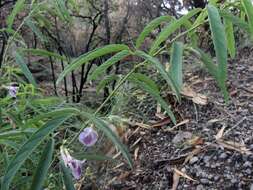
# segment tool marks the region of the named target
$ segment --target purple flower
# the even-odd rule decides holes
[[[72,176],[73,175],[75,179],[79,180],[81,177],[82,173],[82,169],[83,161],[78,160],[74,159],[73,159],[69,161],[68,165],[72,172]]]
[[[98,138],[98,135],[96,131],[91,127],[88,127],[84,129],[83,132],[80,133],[79,137],[79,141],[83,144],[88,147],[93,146],[96,142]]]
[[[7,87],[7,88],[9,92],[9,95],[14,98],[17,96],[18,88],[19,87],[14,86],[11,86]]]
[[[86,160],[81,161],[74,158],[69,154],[68,150],[62,147],[61,147],[60,151],[61,155],[61,157],[66,167],[70,168],[71,172],[75,179],[79,180],[81,178],[82,172],[82,168],[83,164],[85,161]]]

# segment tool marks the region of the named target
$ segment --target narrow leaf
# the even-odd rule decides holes
[[[182,63],[183,53],[183,44],[180,42],[175,42],[172,47],[171,56],[170,65],[169,74],[172,78],[175,83],[176,83],[180,90],[182,89],[183,83]]]
[[[0,190],[8,190],[11,182],[13,178],[26,159],[28,158],[33,151],[41,142],[47,135],[63,123],[69,117],[59,117],[61,118],[56,118],[47,122],[44,126],[37,130],[26,142],[19,150],[16,154],[12,159],[7,167],[7,168],[4,175],[2,183],[2,189]]]
[[[227,42],[228,51],[232,59],[233,58],[235,57],[235,51],[236,53],[235,47],[235,43],[234,32],[233,25],[231,21],[225,19],[224,21],[225,29],[226,36]]]
[[[37,85],[34,78],[33,77],[33,76],[26,64],[24,59],[20,53],[16,52],[15,59],[16,59],[16,63],[18,64],[24,75],[28,80],[28,81],[36,87],[37,87]]]
[[[193,30],[187,34],[187,36],[190,40],[190,42],[193,47],[197,47],[198,43],[198,36],[196,32],[194,31],[196,30]],[[183,26],[188,30],[192,29],[193,23],[191,21],[187,20],[186,20]]]
[[[249,26],[251,34],[252,39],[253,41],[253,5],[251,0],[243,0],[241,1],[244,9],[247,15]]]
[[[67,60],[66,59],[65,57],[53,52],[48,51],[43,49],[34,49],[30,48],[32,49],[22,49],[22,52],[29,53],[33,54],[34,55],[46,57],[53,57],[57,59],[63,60]]]
[[[169,16],[165,15],[167,16],[161,16],[151,21],[143,30],[139,36],[136,41],[136,48],[140,48],[141,45],[144,41],[147,36],[156,28],[163,22],[168,22],[172,20],[173,19],[174,19],[173,17]]]
[[[53,139],[50,139],[48,143],[46,145],[44,150],[42,154],[38,165],[33,180],[30,190],[41,190],[43,186],[43,183],[45,179],[52,161],[53,152],[54,148],[54,143]]]
[[[128,46],[119,44],[110,44],[112,45],[103,46],[105,47],[98,48],[83,55],[82,55],[76,59],[64,69],[64,70],[60,75],[57,81],[57,84],[68,74],[72,71],[79,67],[80,66],[94,59],[111,53],[118,52],[123,50],[127,50],[129,49]]]
[[[108,68],[114,64],[118,62],[126,57],[130,55],[130,54],[129,50],[124,50],[120,52],[115,55],[102,64],[94,70],[90,77],[90,80],[95,80],[98,76],[103,75],[101,74],[107,70],[107,68]]]
[[[66,190],[75,190],[74,183],[73,185],[73,180],[69,170],[64,164],[61,160],[60,164],[62,173],[63,173],[63,179]]]
[[[208,12],[208,16],[211,29],[212,38],[214,45],[215,52],[218,64],[218,80],[222,87],[223,88],[224,88],[226,82],[227,76],[227,51],[226,38],[224,26],[222,24],[220,16],[218,11],[217,8],[212,5],[208,5],[207,8]],[[224,98],[227,103],[229,96],[228,98],[227,93],[224,93],[227,90],[223,89],[222,88]]]
[[[170,117],[173,123],[176,124],[176,119],[173,113],[170,108],[170,107],[163,99],[160,95],[158,89],[157,85],[149,78],[146,76],[142,74],[138,73],[132,73],[128,80],[136,84],[141,88],[152,96],[161,106],[167,113]]]
[[[20,13],[23,9],[25,5],[25,1],[27,0],[18,0],[15,5],[10,15],[7,17],[7,22],[6,20],[8,27],[8,28],[12,28],[12,26],[14,22],[16,15]]]
[[[147,76],[143,74],[139,73],[134,73],[130,76],[129,80],[132,82],[140,84],[141,83],[147,84],[152,90],[153,91],[157,93],[159,93],[159,89],[155,82]]]
[[[119,79],[119,76],[117,75],[108,75],[110,76],[106,76],[103,80],[100,81],[96,88],[97,93],[99,93],[101,89],[102,89],[107,85],[113,81],[115,81]]]
[[[58,117],[62,117],[67,116],[71,114],[72,115],[76,115],[80,114],[79,110],[75,108],[61,108],[63,109],[59,109],[49,112],[38,115],[27,121],[25,124],[26,127],[30,127],[31,125],[35,124],[39,121],[44,121],[42,120]]]
[[[13,130],[0,133],[0,139],[2,140],[7,138],[11,138],[15,137],[16,138],[18,136],[26,135],[31,134],[35,132],[34,129],[28,129],[24,130]]]
[[[170,35],[178,29],[188,20],[193,16],[202,10],[200,9],[194,9],[187,14],[183,16],[179,19],[177,20],[173,20],[168,26],[163,29],[156,39],[152,45],[150,50],[149,53],[151,55],[153,55],[158,48],[159,48],[160,44],[167,40]]]
[[[179,87],[167,72],[164,67],[159,61],[158,59],[149,55],[142,51],[137,50],[137,51],[134,53],[138,56],[143,58],[149,62],[153,64],[151,65],[156,68],[165,80],[175,93],[178,99],[180,100],[180,92]]]
[[[78,154],[74,154],[74,157],[79,160],[85,160],[98,161],[113,160],[113,158],[107,156],[99,153],[82,153],[84,152]]]
[[[31,18],[27,18],[25,21],[25,23],[32,31],[40,40],[42,42],[44,42],[48,41],[46,39],[40,30],[36,25],[32,19]]]
[[[56,4],[56,7],[59,13],[59,15],[63,21],[64,20],[68,21],[72,18],[71,17],[69,13],[68,10],[65,5],[65,0],[55,0]]]
[[[250,30],[248,24],[242,19],[236,16],[235,16],[231,13],[225,10],[219,10],[220,14],[224,19],[228,20],[233,23],[233,24],[237,26],[241,29],[245,30],[248,33],[250,33]]]
[[[217,80],[218,80],[218,69],[217,67],[210,56],[200,49],[194,49],[193,52],[194,52],[198,55],[200,59],[207,69],[210,74]]]

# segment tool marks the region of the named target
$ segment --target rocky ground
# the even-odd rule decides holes
[[[177,111],[179,126],[173,126],[167,118],[155,124],[150,124],[148,129],[144,128],[140,125],[131,127],[131,134],[128,139],[128,143],[134,160],[134,167],[131,171],[124,162],[107,171],[106,176],[103,176],[105,180],[102,189],[157,189],[161,190],[165,189],[210,190],[214,189],[239,190],[253,190],[253,95],[253,49],[247,48],[243,48],[239,53],[235,59],[230,61],[229,66],[229,78],[228,87],[231,98],[228,105],[226,106],[214,80],[205,72],[198,70],[194,73],[187,73],[186,76],[185,84],[196,92],[207,97],[207,103],[202,101],[195,103],[189,98],[184,98],[181,104],[174,103],[174,107]]]

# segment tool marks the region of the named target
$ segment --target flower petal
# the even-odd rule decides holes
[[[7,87],[9,91],[9,96],[13,97],[14,99],[17,95],[18,89],[19,88],[14,86],[11,86]]]
[[[85,128],[83,132],[80,133],[79,137],[79,141],[86,146],[91,147],[89,146],[93,146],[96,142],[98,138],[98,134],[97,133],[93,128],[89,127],[87,128]]]
[[[82,168],[83,162],[79,160],[73,159],[68,163],[69,168],[71,169],[72,175],[73,175],[75,179],[79,180],[81,178],[82,172]]]
[[[68,163],[73,159],[66,148],[61,147],[60,150],[61,157],[66,167],[67,165],[68,167]]]

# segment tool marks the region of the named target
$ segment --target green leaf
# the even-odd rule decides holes
[[[234,32],[233,25],[231,21],[224,19],[225,30],[227,43],[228,51],[232,59],[233,58],[235,57],[236,50],[235,47],[235,43]]]
[[[34,85],[36,88],[37,86],[37,85],[34,78],[33,77],[33,76],[26,64],[24,59],[19,52],[16,52],[15,58],[16,60],[16,62],[19,66],[23,73],[30,83]]]
[[[24,135],[31,134],[36,131],[34,130],[36,129],[27,129],[23,130],[13,130],[0,133],[0,139],[2,140],[4,139],[11,138]]]
[[[193,27],[195,27],[204,22],[207,16],[207,12],[206,9],[203,9],[202,11],[198,16],[194,22],[192,26]]]
[[[147,36],[156,28],[163,22],[168,22],[172,20],[173,19],[174,19],[173,17],[169,16],[165,15],[167,16],[161,16],[151,21],[143,30],[139,36],[136,41],[136,48],[140,48],[141,45],[144,41]]]
[[[50,139],[48,143],[46,145],[44,150],[42,154],[38,165],[33,180],[30,190],[41,190],[43,186],[43,183],[45,179],[52,161],[53,152],[54,148],[54,143],[53,139]]]
[[[35,49],[29,48],[31,49],[20,49],[23,51],[21,52],[30,53],[34,55],[46,57],[54,57],[54,58],[66,61],[67,60],[66,57],[60,55],[56,53],[52,52],[42,49]]]
[[[119,139],[117,135],[110,129],[104,121],[99,118],[98,118],[91,114],[86,112],[82,112],[82,115],[91,121],[97,128],[105,133],[105,134],[114,144],[121,152],[124,157],[125,157],[128,162],[128,163],[131,168],[133,167],[133,163],[130,155],[127,148],[126,147]]]
[[[192,49],[192,51],[196,53],[199,57],[200,59],[203,63],[207,69],[210,74],[217,80],[218,80],[218,69],[216,65],[214,63],[211,57],[203,51],[200,49]]]
[[[226,85],[225,85],[227,77],[227,51],[226,38],[224,26],[222,24],[220,16],[218,11],[217,8],[212,5],[208,5],[207,8],[208,12],[208,16],[211,29],[212,38],[214,45],[215,52],[218,64],[218,80],[222,89],[225,101],[227,102],[229,97],[228,97],[226,92],[225,94],[226,89],[223,89]]]
[[[63,20],[69,21],[71,18],[70,14],[69,14],[68,10],[65,5],[65,0],[55,0],[56,4],[56,9],[58,10],[60,18]]]
[[[94,70],[90,77],[90,80],[95,80],[97,77],[103,75],[101,74],[107,70],[107,68],[108,68],[114,64],[118,62],[126,57],[130,55],[130,51],[128,50],[124,50],[116,54],[105,62],[98,67]]]
[[[7,168],[3,177],[2,185],[2,189],[0,190],[8,190],[11,182],[13,178],[26,159],[27,159],[36,147],[40,144],[43,139],[47,137],[47,135],[59,126],[66,120],[71,116],[67,117],[61,117],[53,119],[49,121],[42,127],[35,132],[26,142],[19,150],[16,154],[12,159],[7,167]]]
[[[44,36],[40,30],[36,25],[32,19],[31,18],[27,18],[25,21],[25,23],[32,31],[40,40],[42,42],[47,42],[46,38]]]
[[[63,179],[66,190],[75,190],[75,188],[73,182],[72,175],[71,177],[70,171],[64,164],[61,160],[60,164],[62,173],[63,173]]]
[[[182,89],[183,83],[182,63],[183,55],[183,44],[180,42],[175,42],[172,47],[171,56],[170,65],[169,74],[172,78],[173,80],[177,85],[180,90]]]
[[[198,55],[200,59],[204,64],[206,67],[208,71],[216,80],[218,84],[218,85],[222,92],[224,96],[225,97],[229,97],[228,92],[226,88],[225,82],[221,80],[220,79],[220,72],[219,74],[217,65],[215,65],[210,56],[202,51],[203,50],[190,48],[190,50]]]
[[[61,98],[57,97],[49,97],[45,98],[46,97],[42,98],[39,98],[33,99],[29,101],[29,104],[36,107],[39,106],[52,106],[58,104],[62,102]]]
[[[85,160],[98,161],[113,160],[113,158],[106,156],[102,154],[96,153],[90,153],[80,152],[82,153],[74,154],[74,157],[79,160]]]
[[[112,45],[107,45],[103,47],[99,48],[96,49],[85,54],[80,56],[76,59],[64,69],[64,70],[60,75],[57,81],[57,84],[69,73],[82,65],[94,59],[111,53],[118,52],[123,50],[127,50],[129,49],[128,46],[120,44],[110,44]]]
[[[195,30],[191,31],[187,34],[187,36],[190,40],[190,42],[193,47],[197,47],[198,43],[198,36]],[[186,20],[184,24],[184,26],[187,30],[191,30],[193,25],[191,21],[187,20]]]
[[[133,82],[134,83],[139,84],[143,83],[148,85],[150,89],[153,89],[151,90],[157,93],[159,93],[159,89],[155,82],[152,79],[145,75],[140,73],[134,73],[130,75],[129,81]]]
[[[253,41],[253,5],[251,0],[241,0],[243,7],[247,15],[249,26],[251,34],[252,39]]]
[[[25,1],[27,0],[18,0],[15,5],[11,13],[7,18],[7,20],[6,20],[8,28],[12,28],[12,26],[14,22],[16,15],[20,13],[23,9],[25,5]]]
[[[31,125],[35,124],[39,121],[41,121],[45,119],[53,118],[58,117],[62,117],[67,116],[71,114],[72,115],[79,115],[80,113],[78,109],[72,108],[61,108],[63,109],[58,109],[50,112],[44,113],[34,117],[26,122],[25,125],[27,127],[31,126]]]
[[[236,16],[235,16],[231,13],[225,10],[219,10],[220,14],[224,19],[228,20],[233,23],[233,24],[237,26],[241,29],[245,30],[248,33],[250,33],[249,27],[247,23],[242,19]]]
[[[7,146],[15,150],[15,151],[19,151],[18,150],[20,147],[21,146],[12,140],[1,139],[0,142],[1,146]]]
[[[114,81],[118,80],[119,78],[119,76],[117,75],[108,75],[110,76],[106,76],[104,79],[100,81],[96,88],[97,93],[99,93],[101,89],[102,89],[111,82]]]
[[[178,20],[174,20],[167,26],[163,29],[154,42],[151,47],[149,53],[151,55],[153,55],[158,48],[159,48],[160,44],[167,40],[170,35],[178,29],[188,20],[193,16],[202,10],[200,9],[195,9],[191,11],[190,12],[179,19]]]
[[[161,96],[160,97],[159,91],[157,86],[151,79],[144,75],[139,73],[132,73],[128,79],[129,81],[134,83],[138,85],[141,88],[152,96],[161,106],[167,113],[170,117],[173,123],[176,124],[176,119],[172,111],[171,110],[169,105],[165,102]]]
[[[178,99],[180,100],[180,92],[179,87],[167,72],[164,67],[159,61],[158,59],[149,55],[142,51],[138,50],[134,53],[138,56],[143,58],[149,62],[153,64],[151,65],[156,68],[165,80],[175,93]]]

